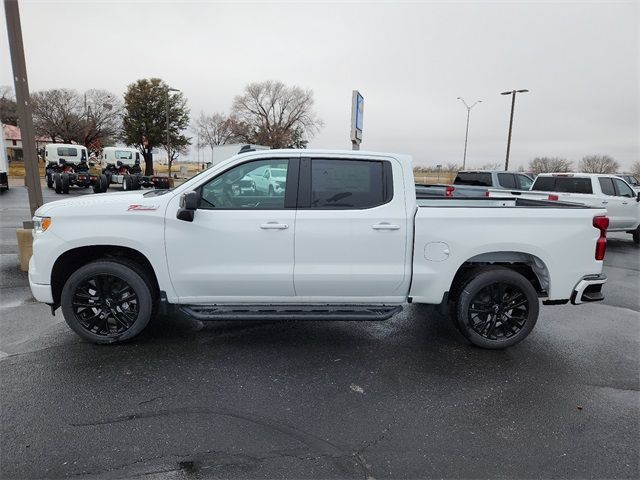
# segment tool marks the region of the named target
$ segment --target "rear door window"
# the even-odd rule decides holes
[[[391,199],[390,184],[390,177],[387,182],[387,169],[382,161],[312,159],[311,164],[311,198],[310,209],[361,209],[372,208],[386,203]]]
[[[603,177],[599,177],[598,180],[603,194],[606,195],[611,196],[615,196],[615,191],[612,180],[611,178]]]
[[[492,185],[491,173],[487,172],[459,172],[455,179],[453,184],[458,185],[481,186],[491,187]]]
[[[509,173],[499,173],[498,176],[498,180],[501,187],[509,189],[514,189],[516,188],[516,184],[515,179],[513,174]]]

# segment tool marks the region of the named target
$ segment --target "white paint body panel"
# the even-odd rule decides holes
[[[536,257],[549,275],[549,299],[566,299],[584,275],[601,273],[603,263],[593,260],[598,231],[591,225],[593,215],[603,214],[605,210],[513,207],[510,202],[492,202],[489,208],[474,201],[449,208],[427,202],[417,207],[410,156],[348,151],[286,150],[250,152],[224,161],[163,195],[145,195],[141,191],[99,194],[47,203],[35,214],[52,218],[51,228],[34,237],[34,255],[30,265],[29,277],[34,295],[39,301],[51,302],[51,276],[54,263],[63,253],[75,248],[96,245],[111,245],[132,248],[144,255],[153,267],[160,289],[165,292],[170,303],[403,303],[410,294],[416,302],[440,303],[459,267],[474,256],[495,252],[517,252]],[[388,160],[392,163],[394,194],[391,202],[378,207],[362,210],[196,210],[193,223],[177,220],[176,215],[182,193],[193,190],[232,166],[250,160],[301,156],[307,157]],[[261,225],[270,222],[286,224],[286,229],[261,229]],[[393,229],[373,229],[380,224],[398,226]]]

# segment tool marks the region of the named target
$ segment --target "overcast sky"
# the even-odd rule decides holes
[[[418,164],[431,165],[462,161],[467,110],[455,97],[462,96],[469,102],[483,100],[471,113],[467,167],[504,161],[511,97],[500,96],[501,91],[527,88],[531,92],[517,96],[510,163],[516,168],[536,156],[561,156],[577,161],[584,155],[599,153],[612,155],[626,168],[639,158],[639,2],[447,2],[279,3],[31,1],[20,1],[27,66],[31,91],[59,87],[79,89],[102,88],[122,95],[127,85],[140,78],[159,77],[186,93],[193,118],[201,112],[229,112],[233,97],[249,82],[274,79],[314,90],[317,112],[326,125],[308,146],[322,148],[350,148],[349,132],[351,91],[358,88],[365,97],[363,149],[411,153]],[[5,24],[2,20],[1,85],[12,84]]]

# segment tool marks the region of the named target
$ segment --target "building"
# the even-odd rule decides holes
[[[4,155],[8,162],[23,161],[23,152],[21,134],[19,127],[11,125],[2,125],[2,134],[6,151]],[[36,146],[38,152],[48,143],[52,143],[50,139],[46,137],[36,137]]]

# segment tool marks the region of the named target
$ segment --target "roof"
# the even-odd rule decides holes
[[[600,174],[594,173],[569,172],[558,172],[556,173],[541,173],[537,176],[542,177],[558,176],[561,177],[590,177],[588,178],[595,177],[607,177],[618,176],[614,173],[604,173]]]
[[[2,125],[3,131],[3,136],[5,140],[16,141],[21,141],[21,132],[19,127],[11,125]],[[47,137],[36,136],[36,141],[41,142],[49,142],[51,138]]]

